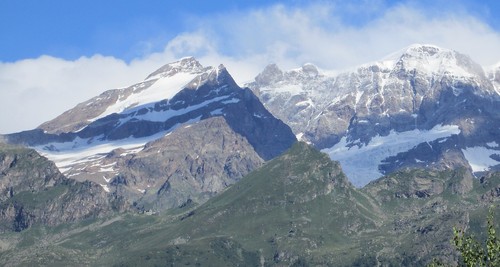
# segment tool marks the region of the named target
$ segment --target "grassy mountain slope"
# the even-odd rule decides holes
[[[484,236],[487,208],[498,201],[500,194],[500,174],[492,173],[480,179],[472,178],[465,169],[436,172],[420,170],[405,170],[373,182],[359,191],[349,183],[336,162],[332,162],[327,156],[302,143],[297,143],[289,151],[248,175],[222,193],[197,207],[190,204],[156,215],[126,213],[119,216],[88,220],[56,227],[36,226],[19,233],[11,232],[0,237],[0,265],[45,265],[172,266],[373,266],[378,264],[400,266],[424,265],[435,257],[451,263],[458,259],[450,243],[453,226],[466,227],[479,237]]]

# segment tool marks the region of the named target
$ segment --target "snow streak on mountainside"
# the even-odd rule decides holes
[[[269,65],[248,85],[274,115],[288,123],[299,139],[314,144],[316,148],[334,150],[341,147],[371,147],[376,138],[388,137],[396,133],[421,134],[441,125],[458,126],[458,131],[452,133],[459,138],[451,138],[452,141],[440,144],[438,151],[425,152],[431,155],[425,158],[423,166],[431,165],[438,168],[459,164],[467,164],[467,159],[458,148],[475,147],[484,147],[487,142],[500,141],[500,122],[498,82],[498,68],[492,68],[485,73],[482,67],[463,54],[431,45],[412,45],[377,62],[362,65],[349,71],[341,72],[328,72],[320,70],[313,65],[307,64],[300,68],[288,71],[282,71],[275,65]],[[402,150],[386,149],[387,153],[379,154],[373,161],[366,178],[353,178],[353,173],[349,176],[351,180],[362,181],[358,186],[382,175],[400,168],[413,167],[426,148],[412,142],[432,141],[411,138],[412,144]],[[342,165],[346,170],[355,165],[363,165],[367,158],[361,153],[347,154]],[[381,147],[390,146],[386,141]]]

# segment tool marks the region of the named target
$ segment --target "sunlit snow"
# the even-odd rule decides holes
[[[425,73],[441,75],[445,73],[451,74],[457,77],[471,77],[475,74],[471,73],[461,65],[459,63],[460,59],[457,59],[457,54],[453,50],[445,49],[434,45],[424,44],[426,45],[418,44],[413,44],[399,51],[393,53],[385,57],[380,63],[382,65],[390,69],[393,69],[397,63],[403,63],[403,67],[408,70],[418,70]],[[426,53],[421,51],[427,49],[436,51],[436,53]],[[404,56],[412,59],[410,60],[405,60]]]
[[[165,110],[161,111],[155,111],[146,113],[141,115],[137,115],[133,116],[133,119],[138,120],[143,120],[155,122],[163,122],[173,117],[183,115],[195,110],[203,108],[212,103],[220,101],[223,103],[236,103],[240,100],[236,98],[231,98],[231,96],[219,96],[221,97],[216,97],[212,99],[207,100],[201,103],[189,106],[183,109],[176,110],[172,109]],[[132,118],[125,118],[120,120],[120,123],[124,123]]]
[[[322,150],[329,155],[332,159],[340,162],[343,170],[351,182],[357,187],[361,187],[383,175],[378,168],[382,161],[388,157],[397,155],[398,153],[407,151],[421,143],[433,141],[440,138],[448,137],[454,134],[459,134],[460,130],[458,126],[454,125],[438,125],[430,130],[415,130],[403,132],[399,132],[391,131],[389,135],[385,136],[374,136],[369,143],[360,147],[356,145],[349,148],[345,137],[342,138],[341,141],[332,147]]]
[[[487,171],[491,167],[500,164],[500,162],[493,159],[490,156],[495,154],[500,155],[500,151],[486,148],[486,147],[477,146],[475,147],[467,147],[466,149],[462,149],[462,151],[469,164],[474,172]]]
[[[486,145],[492,148],[496,148],[499,147],[499,144],[494,141],[492,142],[490,142],[486,143]]]
[[[210,114],[214,116],[217,115],[223,115],[223,111],[222,110],[224,109],[220,108],[218,109],[216,109],[210,112]]]
[[[110,192],[108,185],[104,184],[99,184],[106,192]]]
[[[179,127],[199,122],[202,116],[198,116],[183,123],[178,123],[169,129],[150,136],[139,138],[131,137],[119,140],[100,140],[96,138],[87,139],[77,138],[74,141],[61,143],[51,143],[40,146],[34,147],[39,153],[55,163],[61,172],[65,173],[71,170],[74,166],[78,164],[98,161],[106,157],[107,154],[116,149],[120,148],[126,151],[119,156],[123,156],[130,154],[137,153],[143,149],[145,144],[168,135],[173,131]],[[101,166],[100,172],[114,172],[113,167],[115,163]]]
[[[104,158],[106,154],[117,148],[121,148],[125,150],[129,153],[132,153],[142,149],[147,142],[157,139],[165,135],[165,132],[151,136],[142,138],[129,138],[120,140],[112,141],[109,140],[89,142],[89,139],[84,139],[78,138],[71,142],[59,143],[51,143],[46,145],[34,147],[39,153],[54,162],[61,172],[64,173],[70,170],[73,165],[81,163],[96,161]],[[106,166],[100,170],[103,171],[113,171],[111,166]]]
[[[188,83],[200,74],[192,73],[188,73],[180,72],[173,76],[165,77],[159,79],[148,88],[132,94],[124,100],[118,100],[115,104],[111,105],[101,114],[92,120],[96,120],[98,119],[114,113],[120,113],[129,108],[159,101],[165,99],[170,99],[182,89]]]
[[[270,88],[263,88],[260,90],[264,91],[268,91],[274,93],[288,93],[291,95],[298,95],[304,92],[304,90],[302,86],[297,84],[282,84],[282,85]]]

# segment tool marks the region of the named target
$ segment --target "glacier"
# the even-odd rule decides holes
[[[321,150],[328,154],[332,160],[339,161],[343,170],[353,185],[357,187],[362,187],[372,181],[385,175],[379,171],[379,166],[383,160],[391,156],[394,156],[401,152],[405,152],[421,143],[428,142],[460,133],[460,128],[456,125],[437,125],[429,130],[420,130],[416,129],[411,131],[399,132],[391,131],[389,135],[385,136],[378,135],[372,138],[368,144],[364,145],[357,142],[348,142],[345,136],[337,144],[332,147]]]

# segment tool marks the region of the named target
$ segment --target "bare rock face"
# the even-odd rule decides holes
[[[283,71],[275,64],[271,64],[267,66],[266,67],[263,72],[258,75],[257,75],[255,79],[258,84],[263,85],[268,85],[276,83],[283,80]]]
[[[232,130],[224,118],[220,117],[214,117],[191,125],[185,126],[160,139],[147,144],[143,150],[132,157],[118,158],[111,157],[107,160],[118,162],[116,167],[123,168],[123,172],[111,182],[116,184],[110,188],[119,192],[127,192],[130,198],[136,199],[136,206],[156,210],[163,210],[181,205],[188,200],[201,203],[236,182],[251,171],[259,167],[263,161],[244,137]]]
[[[35,224],[55,225],[67,222],[72,222],[83,219],[100,217],[128,209],[126,204],[120,199],[107,194],[99,185],[91,182],[78,182],[69,180],[62,175],[54,164],[38,154],[35,150],[0,144],[0,232],[13,230],[21,231]]]
[[[47,187],[51,187],[57,184],[62,183],[65,179],[63,175],[58,171],[54,164],[52,164],[42,157],[34,150],[25,150],[21,148],[10,147],[4,144],[0,144],[0,173],[1,177],[0,184],[0,201],[5,201],[11,198],[13,195],[23,191],[39,191]],[[39,179],[22,179],[28,176],[36,177]]]

